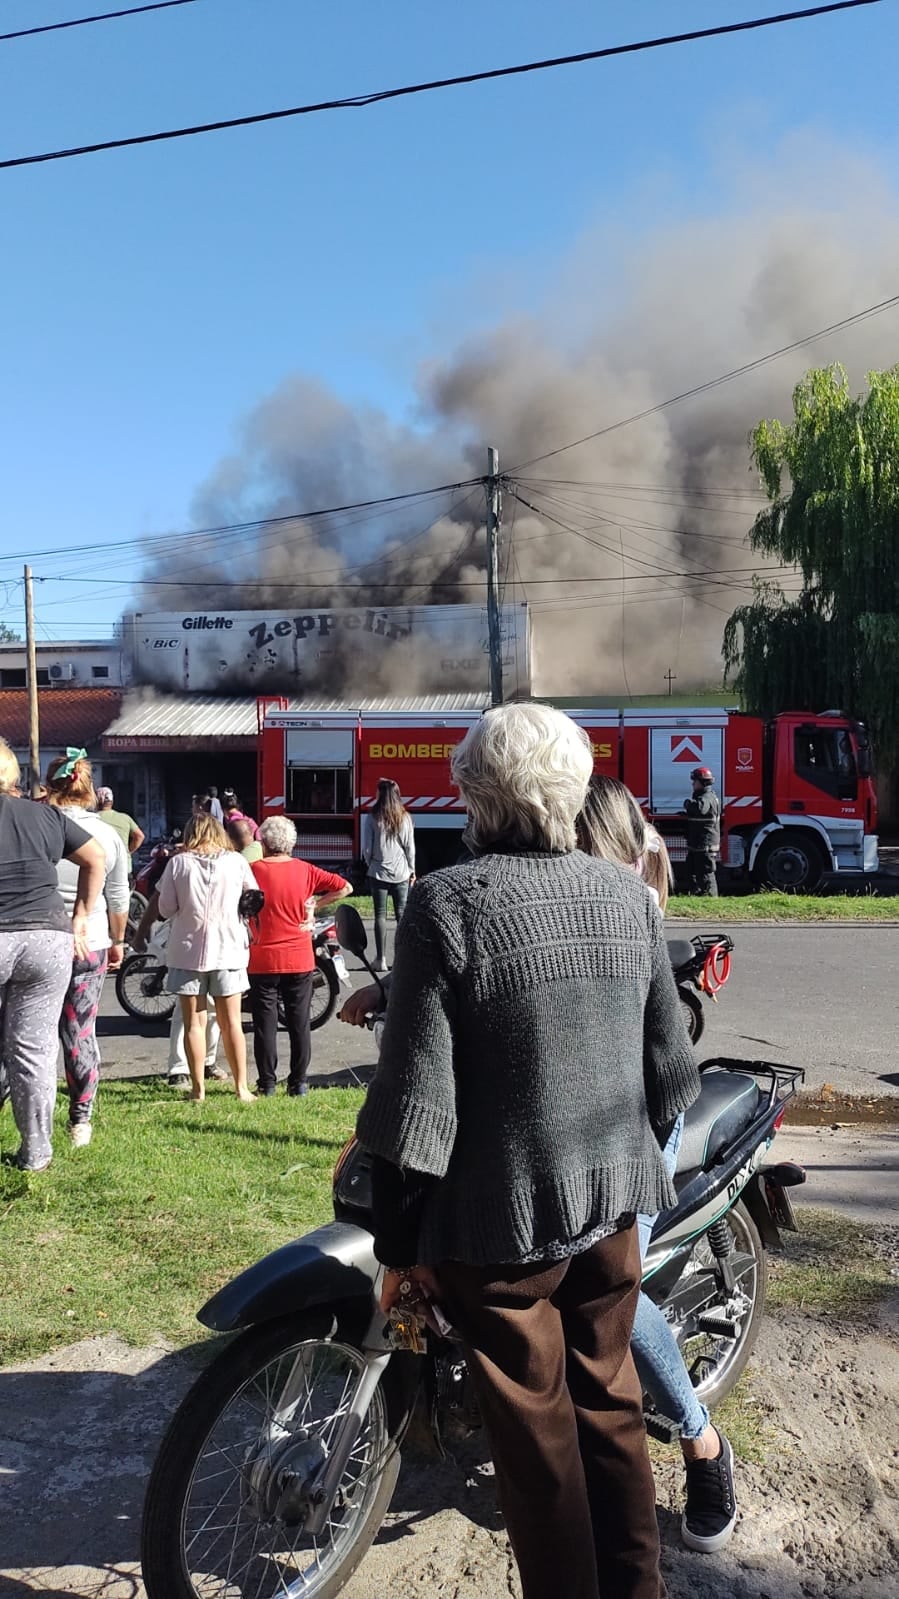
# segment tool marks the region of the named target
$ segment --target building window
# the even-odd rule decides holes
[[[25,668],[1,668],[0,673],[0,688],[26,688],[26,673]]]
[[[109,665],[95,665],[91,667],[93,679],[105,679],[109,677]]]
[[[45,686],[50,686],[49,668],[36,668],[36,679],[38,687]]]

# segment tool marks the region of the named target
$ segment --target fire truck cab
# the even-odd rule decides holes
[[[768,723],[735,711],[662,705],[647,709],[570,711],[591,739],[595,771],[622,778],[665,837],[674,863],[686,858],[683,805],[691,791],[690,774],[695,765],[711,768],[722,804],[721,864],[730,872],[784,890],[815,889],[825,874],[861,875],[877,871],[877,810],[870,749],[863,725],[838,713],[783,713]],[[450,754],[486,706],[485,696],[462,708],[441,708],[440,698],[401,710],[369,701],[362,709],[293,709],[282,698],[259,700],[259,815],[286,813],[297,822],[299,855],[359,874],[361,816],[373,805],[379,777],[393,777],[414,820],[421,871],[451,862],[459,855],[465,814],[450,779]]]

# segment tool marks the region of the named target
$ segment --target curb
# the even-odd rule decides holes
[[[679,916],[668,909],[665,919],[666,925],[705,926],[711,923],[727,930],[751,927],[818,928],[844,929],[848,927],[855,928],[899,928],[899,919],[827,918],[796,919],[778,918],[749,918],[733,921],[726,918]]]

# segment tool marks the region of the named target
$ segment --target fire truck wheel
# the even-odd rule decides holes
[[[798,831],[777,833],[767,841],[759,853],[753,874],[757,886],[769,886],[781,892],[814,892],[820,884],[825,868],[824,856],[810,835]]]

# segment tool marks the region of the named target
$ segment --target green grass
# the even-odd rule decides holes
[[[156,1079],[103,1083],[97,1103],[93,1144],[84,1151],[73,1151],[64,1132],[66,1106],[59,1104],[52,1167],[44,1174],[28,1175],[0,1165],[0,1363],[30,1358],[88,1335],[113,1330],[136,1344],[160,1335],[177,1343],[189,1342],[201,1333],[194,1314],[211,1293],[259,1256],[329,1218],[331,1172],[364,1097],[360,1090],[313,1091],[301,1102],[281,1095],[242,1106],[225,1087],[212,1084],[204,1105],[188,1104]],[[8,1109],[0,1117],[0,1150],[8,1152],[18,1144]]]
[[[836,896],[792,895],[776,892],[723,896],[714,902],[702,897],[675,894],[668,903],[667,914],[668,919],[708,922],[713,921],[750,923],[755,921],[810,922],[899,921],[899,896],[880,896],[869,893]],[[370,920],[373,914],[372,899],[361,895],[348,899],[346,903],[355,906],[363,917]]]
[[[881,896],[866,894],[833,896],[793,895],[772,892],[738,896],[726,896],[713,901],[702,897],[676,894],[670,899],[666,913],[669,920],[748,922],[767,920],[786,922],[842,922],[899,920],[899,896]]]
[[[363,918],[372,919],[373,915],[373,901],[371,896],[363,895],[356,895],[347,898],[344,903],[355,907]]]
[[[798,1309],[816,1316],[830,1316],[843,1320],[866,1319],[877,1306],[897,1293],[897,1282],[887,1262],[878,1254],[873,1238],[863,1226],[831,1212],[803,1207],[799,1220],[800,1232],[785,1235],[785,1253],[768,1257],[770,1266],[768,1300],[769,1307]]]

